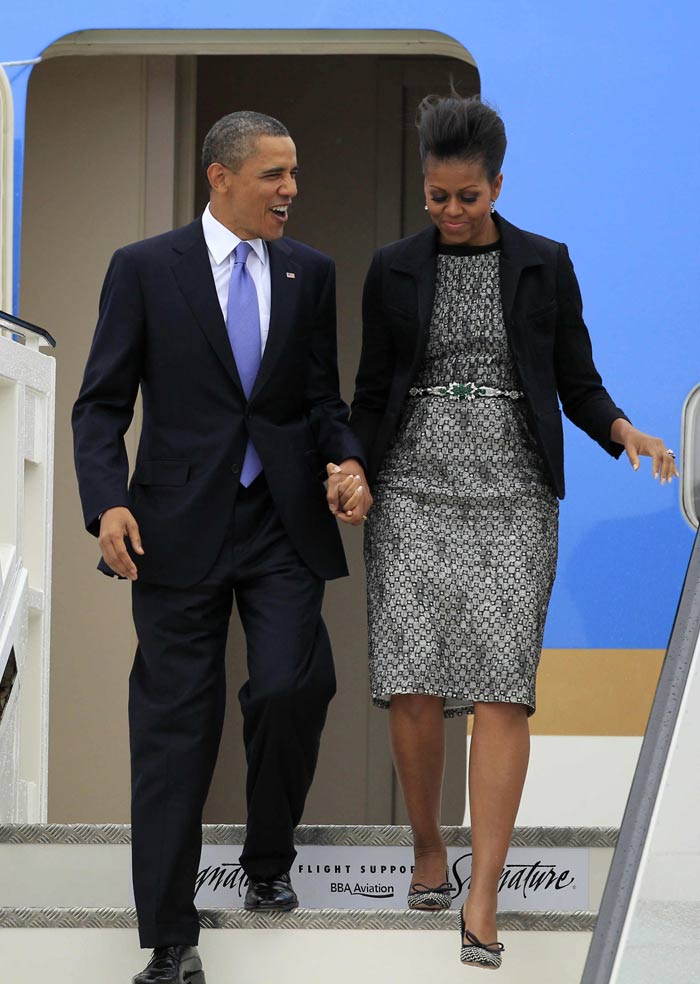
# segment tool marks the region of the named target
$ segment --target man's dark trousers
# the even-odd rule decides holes
[[[132,769],[133,874],[141,943],[145,947],[198,942],[199,924],[192,896],[200,855],[202,812],[216,760],[224,717],[225,689],[225,645],[234,596],[246,636],[249,678],[239,694],[244,720],[244,736],[248,767],[248,832],[241,860],[247,875],[266,878],[289,869],[294,859],[293,830],[300,819],[314,772],[328,704],[336,689],[330,645],[321,614],[324,582],[303,563],[282,527],[262,475],[247,489],[239,487],[229,533],[211,572],[197,585],[182,589],[137,582],[133,586],[133,612],[139,643],[130,680],[130,722]]]

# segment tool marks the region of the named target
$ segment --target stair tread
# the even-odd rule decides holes
[[[425,913],[401,909],[356,910],[338,909],[299,909],[289,913],[251,913],[241,909],[200,909],[199,914],[202,928],[217,929],[310,929],[379,930],[452,930],[458,926],[458,910],[435,913]],[[0,908],[0,928],[135,928],[137,924],[135,908],[21,908]],[[596,913],[588,911],[565,912],[503,911],[498,914],[499,929],[503,931],[592,931],[596,920]]]
[[[0,845],[13,844],[130,844],[130,824],[105,824],[0,824]],[[300,825],[295,832],[296,844],[303,845],[392,846],[412,846],[410,827],[399,825]],[[617,843],[618,829],[611,827],[516,827],[511,842],[512,846],[611,848]],[[208,844],[242,844],[245,836],[245,825],[217,824],[203,826],[203,843]],[[470,827],[446,826],[442,828],[446,846],[470,846]]]

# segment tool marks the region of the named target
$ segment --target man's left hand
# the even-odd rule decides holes
[[[327,463],[328,484],[327,489],[327,499],[330,510],[340,521],[354,525],[359,525],[365,520],[373,502],[362,465],[355,459],[346,459],[339,464]]]

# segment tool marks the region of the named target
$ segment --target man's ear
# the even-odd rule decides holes
[[[218,192],[225,192],[229,186],[231,174],[230,170],[220,163],[214,162],[207,168],[206,175],[211,189]]]

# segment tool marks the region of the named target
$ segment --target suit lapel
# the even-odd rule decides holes
[[[182,234],[174,247],[175,256],[172,265],[173,275],[192,312],[194,318],[233,381],[243,391],[217,294],[200,219],[181,229]]]
[[[294,324],[294,318],[299,295],[302,272],[300,265],[295,261],[291,247],[283,239],[267,242],[268,256],[270,265],[271,301],[269,331],[260,367],[251,394],[251,400],[270,377],[277,360],[282,352],[289,334]]]

